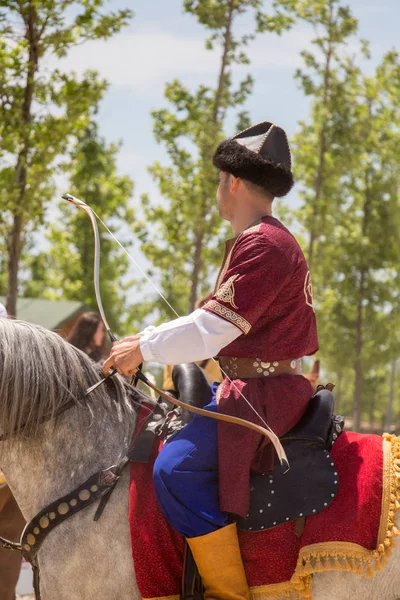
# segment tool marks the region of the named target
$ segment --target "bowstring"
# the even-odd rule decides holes
[[[129,258],[137,267],[147,280],[176,316],[178,319],[180,316],[165,297],[159,289],[148,276],[144,270],[117,238],[97,213],[90,207],[93,213],[109,234]],[[276,435],[266,422],[262,416],[250,402],[243,393],[215,359],[212,356],[211,360],[216,364],[232,386],[239,395],[247,404],[253,412],[260,420],[267,430]]]

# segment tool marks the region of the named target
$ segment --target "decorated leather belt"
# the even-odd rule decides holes
[[[264,361],[258,358],[250,358],[228,357],[219,357],[219,362],[222,372],[232,379],[237,378],[255,378],[275,376],[286,374],[297,375],[302,375],[301,359],[293,359],[278,361]]]

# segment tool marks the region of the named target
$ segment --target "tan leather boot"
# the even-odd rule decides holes
[[[238,540],[236,524],[232,524],[206,535],[187,539],[205,588],[205,600],[250,600],[250,596],[240,551]]]

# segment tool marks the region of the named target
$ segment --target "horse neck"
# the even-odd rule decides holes
[[[90,427],[77,426],[77,420],[82,418],[75,406],[59,417],[56,428],[52,428],[50,424],[43,424],[43,431],[40,439],[33,442],[6,442],[9,447],[1,461],[4,473],[25,519],[29,521],[41,510],[52,502],[67,494],[80,485],[94,473],[119,462],[126,452],[127,447],[133,438],[135,422],[132,422],[131,434],[126,435],[126,429],[114,413],[107,414],[103,411],[96,410]]]

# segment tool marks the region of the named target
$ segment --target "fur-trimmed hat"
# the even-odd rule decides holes
[[[287,137],[285,131],[279,127],[269,122],[263,122],[249,128],[222,142],[218,147],[213,157],[213,165],[221,170],[260,186],[270,193],[275,197],[282,197],[289,193],[294,183],[291,167],[291,155]]]

